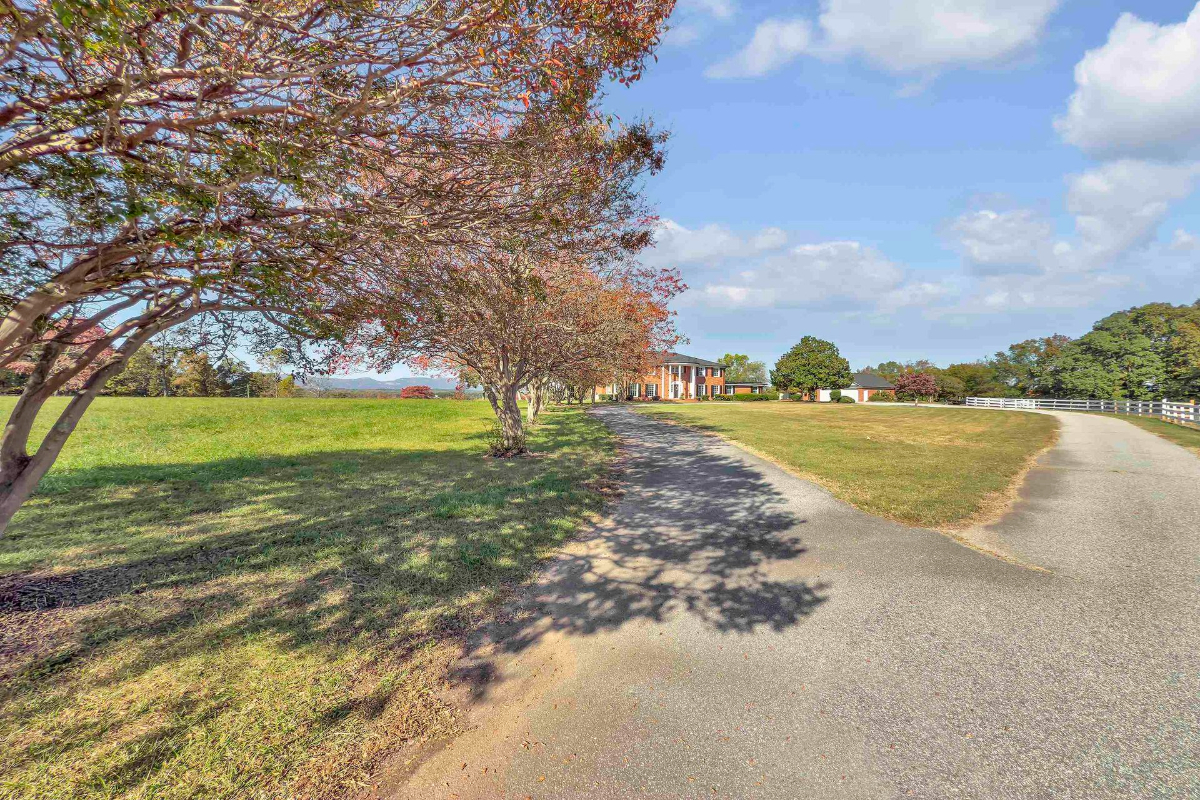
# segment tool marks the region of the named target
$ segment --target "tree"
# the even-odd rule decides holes
[[[933,399],[937,397],[937,384],[934,375],[930,372],[912,372],[899,375],[895,382],[895,391],[897,399],[907,399],[911,397],[914,401],[914,405],[918,404],[921,398]]]
[[[1071,341],[1070,337],[1058,333],[1048,337],[1027,340],[1010,346],[1005,352],[998,352],[987,362],[996,372],[996,380],[1007,387],[1018,396],[1043,396],[1053,394],[1055,390],[1052,375],[1054,361],[1062,352],[1064,347]]]
[[[727,365],[724,378],[727,382],[742,383],[767,383],[767,370],[765,364],[760,361],[751,361],[748,355],[727,353],[721,358],[720,363]]]
[[[962,403],[967,396],[983,396],[970,391],[964,380],[948,370],[940,371],[934,375],[937,396],[945,401],[953,403]]]
[[[853,378],[847,361],[841,357],[837,347],[830,342],[811,336],[806,336],[778,361],[770,376],[771,383],[781,390],[808,394],[814,401],[820,388],[842,388],[849,385]]]
[[[0,322],[0,370],[33,363],[50,347],[68,354],[31,369],[0,443],[0,531],[51,464],[92,400],[150,337],[205,314],[254,313],[297,333],[324,336],[328,299],[352,290],[353,243],[364,226],[387,232],[393,247],[426,246],[479,226],[556,234],[564,192],[513,193],[511,175],[528,111],[551,107],[589,115],[605,80],[636,81],[672,7],[669,0],[548,0],[517,4],[306,1],[298,5],[137,3],[15,1],[0,8],[0,189],[8,200],[0,217],[0,296],[10,298]],[[75,379],[84,381],[32,456],[28,431],[46,399]]]
[[[432,388],[426,385],[413,385],[404,387],[400,393],[401,399],[435,399],[436,396]]]
[[[212,365],[207,354],[202,352],[189,351],[182,354],[178,363],[178,374],[173,382],[177,396],[206,397],[217,396],[221,394],[216,370]]]
[[[967,396],[990,397],[1010,396],[1011,392],[998,378],[998,371],[992,366],[983,362],[953,364],[934,373],[938,383],[940,397],[959,399]]]
[[[674,343],[666,302],[679,290],[675,274],[636,270],[612,273],[569,262],[533,261],[526,254],[497,251],[467,262],[446,256],[428,259],[424,280],[405,273],[407,279],[381,296],[380,307],[368,313],[378,321],[378,332],[366,342],[365,351],[373,356],[376,369],[385,369],[402,360],[423,371],[436,364],[447,370],[467,368],[477,375],[501,427],[495,455],[520,455],[527,449],[517,395],[532,383],[600,365],[620,370],[649,351]],[[457,287],[451,294],[442,290],[447,284]]]

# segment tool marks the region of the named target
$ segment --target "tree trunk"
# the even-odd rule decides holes
[[[536,379],[529,384],[529,402],[527,408],[527,419],[530,424],[535,423],[545,404],[548,390],[548,382],[543,379]]]
[[[65,373],[51,374],[62,348],[58,343],[48,342],[43,345],[43,351],[12,413],[0,439],[0,536],[4,533],[11,519],[32,493],[40,480],[52,466],[90,404],[110,379],[121,372],[130,357],[152,336],[166,327],[186,321],[199,312],[192,311],[175,319],[169,324],[150,325],[129,338],[114,358],[89,376],[80,392],[72,398],[45,436],[32,457],[28,455],[29,436],[32,426],[45,402],[62,383]]]
[[[518,402],[518,387],[514,384],[506,386],[495,387],[484,385],[485,393],[500,424],[500,438],[491,448],[491,454],[498,457],[505,457],[523,454],[527,449],[521,414]]]
[[[13,516],[28,499],[41,479],[52,466],[81,418],[109,377],[120,371],[123,361],[118,361],[94,374],[81,393],[73,397],[41,442],[33,456],[27,454],[29,428],[45,401],[45,396],[30,403],[23,409],[15,408],[8,427],[6,426],[3,447],[4,457],[0,467],[0,536],[4,533]],[[36,399],[37,390],[30,399]]]

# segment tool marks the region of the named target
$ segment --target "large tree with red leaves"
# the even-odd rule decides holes
[[[913,399],[915,405],[923,398],[931,400],[937,397],[938,391],[936,377],[931,372],[906,372],[897,376],[894,382],[895,392],[898,399]]]

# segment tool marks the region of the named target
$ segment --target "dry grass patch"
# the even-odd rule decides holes
[[[1006,506],[1013,486],[1038,453],[1053,443],[1058,424],[1051,416],[968,409],[775,402],[750,404],[722,403],[641,407],[648,414],[717,433],[749,447],[798,474],[819,483],[841,499],[870,513],[910,524],[938,528],[962,528]]]
[[[456,722],[438,695],[464,632],[487,619],[506,591],[601,507],[600,486],[612,455],[608,432],[577,410],[550,412],[531,438],[542,458],[501,461],[482,457],[492,417],[485,403],[444,401],[101,399],[40,491],[0,542],[0,798],[295,798],[346,792],[362,781],[376,757],[410,738],[451,729]]]

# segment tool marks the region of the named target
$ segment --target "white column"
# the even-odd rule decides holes
[[[692,399],[696,399],[697,391],[697,368],[694,364],[691,367],[691,383]]]
[[[665,365],[661,367],[662,374],[662,378],[659,389],[662,397],[669,397],[669,388],[667,385],[667,368]]]

